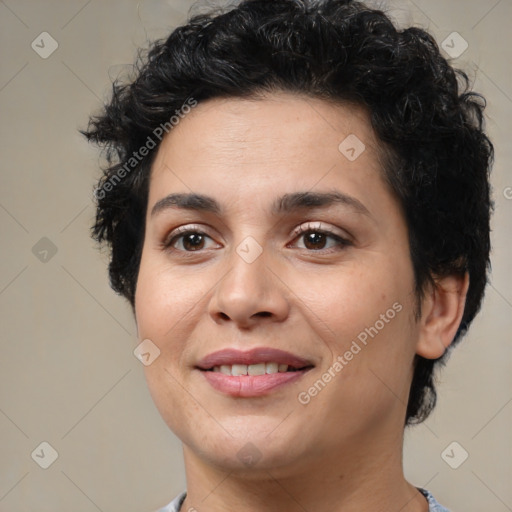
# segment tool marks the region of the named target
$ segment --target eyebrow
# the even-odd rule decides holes
[[[319,208],[327,208],[339,204],[349,207],[357,213],[360,213],[371,217],[369,210],[357,199],[354,197],[339,191],[323,192],[311,192],[298,192],[286,194],[276,199],[273,204],[271,210],[274,215],[281,215],[302,210],[309,210]],[[159,200],[153,207],[151,211],[151,217],[168,209],[181,209],[201,211],[218,215],[223,214],[223,209],[219,203],[213,198],[202,194],[194,193],[173,193]]]

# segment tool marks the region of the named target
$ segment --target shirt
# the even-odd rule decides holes
[[[167,505],[155,512],[189,512],[187,511],[179,511],[185,499],[186,495],[186,491],[183,491]],[[451,512],[445,508],[437,502],[433,496],[426,490],[421,488],[417,488],[426,498],[428,502],[429,506],[429,512]]]

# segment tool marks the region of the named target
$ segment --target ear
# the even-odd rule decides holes
[[[452,342],[459,326],[464,312],[466,297],[469,286],[469,273],[467,272],[463,275],[451,275],[446,277],[435,279],[435,283],[428,291],[422,302],[422,315],[420,321],[420,330],[416,350],[417,354],[427,359],[436,359],[442,356]]]

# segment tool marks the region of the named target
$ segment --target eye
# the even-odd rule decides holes
[[[332,252],[336,245],[340,251],[346,246],[351,245],[350,241],[340,236],[332,231],[309,224],[306,226],[300,226],[295,232],[295,240],[300,239],[304,239],[304,246],[298,248],[317,252]],[[202,231],[196,228],[189,226],[184,227],[178,228],[171,233],[162,244],[163,248],[172,251],[178,251],[187,253],[196,252],[209,248],[207,241],[213,242],[212,238]]]
[[[214,241],[208,235],[201,231],[188,227],[184,228],[178,228],[172,232],[163,244],[166,249],[173,250],[188,252],[200,251],[209,247],[205,247],[207,239]]]
[[[298,247],[318,252],[325,251],[331,252],[331,248],[338,246],[340,251],[346,246],[351,245],[350,241],[329,230],[320,228],[309,223],[307,226],[301,226],[295,231],[296,239],[304,239],[304,247]],[[325,247],[327,242],[330,238],[333,242],[330,247]]]

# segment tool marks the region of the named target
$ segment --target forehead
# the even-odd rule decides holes
[[[149,207],[170,192],[199,193],[221,197],[242,205],[247,199],[271,197],[295,190],[341,189],[346,193],[356,196],[374,189],[381,194],[387,192],[383,178],[379,144],[370,124],[368,114],[362,107],[346,104],[336,104],[323,100],[286,93],[275,93],[258,99],[222,98],[201,102],[176,125],[163,139],[152,167]],[[366,199],[370,204],[378,199],[378,195]]]

